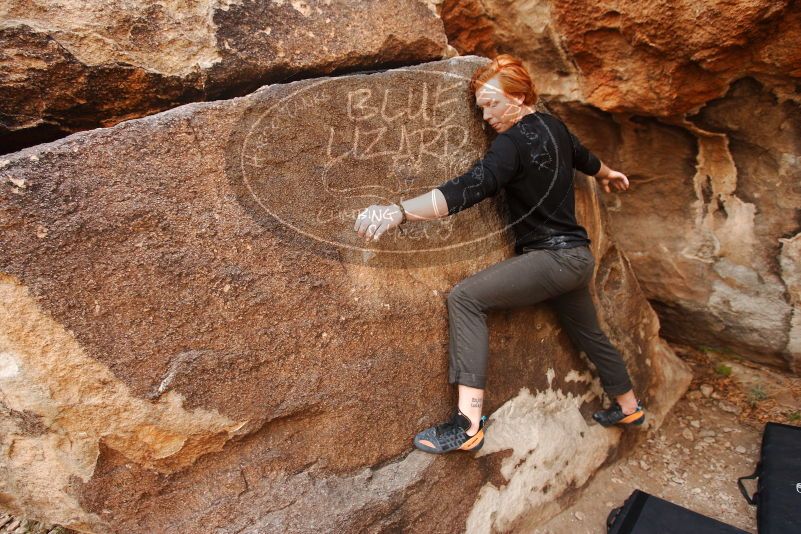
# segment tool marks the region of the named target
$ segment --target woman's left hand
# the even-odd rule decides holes
[[[605,192],[610,193],[612,188],[616,191],[624,191],[628,189],[629,185],[628,178],[621,172],[610,170],[608,176],[599,180]]]
[[[356,219],[354,229],[360,237],[364,237],[368,242],[371,238],[376,241],[387,231],[400,225],[403,220],[403,217],[397,205],[371,205],[360,213]]]

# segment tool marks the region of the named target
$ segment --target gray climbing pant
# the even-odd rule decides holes
[[[486,312],[495,309],[506,309],[532,305],[545,301],[553,306],[566,333],[579,350],[584,351],[597,368],[604,389],[611,399],[632,389],[632,384],[623,359],[600,328],[588,286],[594,270],[594,259],[588,245],[573,248],[532,250],[493,265],[463,280],[454,286],[448,297],[449,328],[450,340],[449,382],[484,389],[489,351],[489,334],[486,321]]]

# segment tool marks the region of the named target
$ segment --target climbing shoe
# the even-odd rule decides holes
[[[448,421],[429,428],[416,435],[414,439],[415,447],[426,452],[437,454],[441,454],[457,450],[477,452],[483,446],[487,417],[483,415],[480,421],[478,430],[474,436],[468,436],[466,432],[472,424],[469,418],[457,410],[453,417]]]
[[[642,405],[638,402],[636,411],[628,415],[624,414],[619,404],[615,402],[611,408],[597,411],[593,415],[593,419],[604,427],[614,426],[612,425],[628,426],[632,425],[639,426],[643,424],[645,419],[645,414]]]

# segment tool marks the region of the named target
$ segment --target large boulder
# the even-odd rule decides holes
[[[547,519],[612,456],[622,454],[641,434],[599,427],[588,417],[602,402],[600,385],[585,356],[573,348],[547,305],[490,314],[491,346],[487,408],[494,423],[480,454],[436,457],[411,449],[414,433],[446,417],[453,404],[453,388],[447,384],[447,292],[462,278],[512,255],[511,230],[505,226],[502,198],[495,198],[450,218],[405,226],[376,243],[363,243],[353,231],[355,213],[366,205],[419,194],[463,171],[489,144],[466,84],[484,58],[460,58],[380,73],[316,79],[266,87],[244,98],[191,105],[25,150],[0,161],[0,408],[0,494],[6,509],[89,532],[161,532],[506,531]],[[592,180],[578,177],[577,214],[590,233],[597,266],[592,289],[603,328],[623,354],[654,426],[689,385],[689,373],[658,335],[659,325],[626,260],[605,230],[604,211]]]
[[[801,301],[792,263],[799,226],[801,158],[801,49],[795,45],[801,38],[801,3],[752,0],[709,2],[694,7],[659,1],[601,3],[572,0],[568,2],[483,0],[443,3],[442,17],[454,45],[461,51],[511,52],[523,57],[551,108],[559,113],[606,162],[629,175],[633,187],[625,194],[605,195],[612,231],[629,258],[646,294],[661,317],[665,338],[730,351],[748,358],[801,372]],[[464,30],[466,19],[482,31],[474,33]]]
[[[361,2],[218,0],[197,1],[168,0],[155,3],[147,0],[49,1],[7,0],[0,5],[0,154],[77,131],[114,124],[122,120],[144,116],[187,102],[237,96],[253,90],[264,84],[336,72],[382,68],[441,59],[449,54],[442,23],[436,13],[436,2],[370,0]]]

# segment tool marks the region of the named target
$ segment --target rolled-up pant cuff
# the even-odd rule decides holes
[[[449,374],[449,384],[458,384],[479,389],[485,389],[486,380],[486,376],[470,373],[460,372],[453,370]]]

